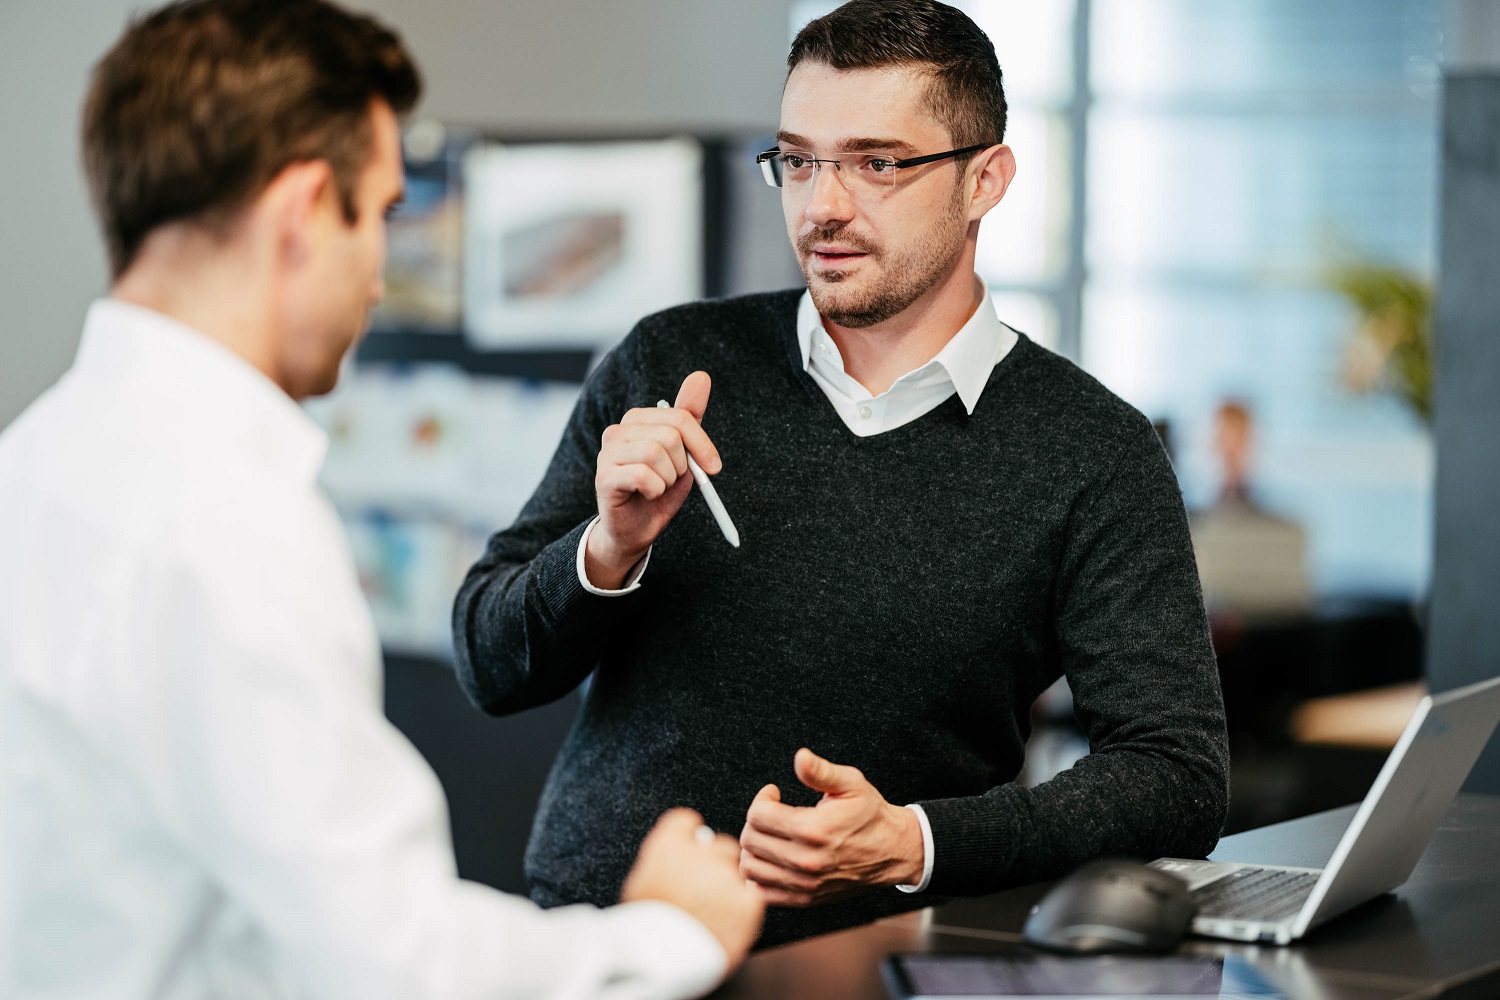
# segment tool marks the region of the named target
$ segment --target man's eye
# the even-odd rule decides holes
[[[787,167],[798,169],[807,166],[810,161],[806,157],[794,154],[783,154],[783,159]]]
[[[867,162],[867,168],[877,174],[886,172],[895,169],[895,164],[893,160],[879,159],[872,159]]]

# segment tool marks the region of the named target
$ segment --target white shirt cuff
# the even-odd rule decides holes
[[[642,900],[610,907],[599,912],[622,933],[616,940],[625,947],[616,967],[639,969],[643,980],[640,995],[667,998],[699,997],[715,988],[728,974],[728,956],[716,937],[701,923],[679,907],[658,900]]]
[[[595,586],[588,579],[585,567],[585,549],[590,536],[599,519],[597,515],[588,525],[580,540],[576,556],[576,564],[578,579],[586,591],[595,595],[611,597],[625,595],[639,589],[641,578],[649,561],[651,548],[646,553],[627,575],[620,589],[606,589]]]
[[[919,882],[914,885],[897,885],[898,890],[910,893],[922,892],[928,887],[933,872],[935,856],[933,838],[929,820],[923,808],[916,804],[909,804],[905,806],[917,815],[922,835],[924,857],[922,874]]]

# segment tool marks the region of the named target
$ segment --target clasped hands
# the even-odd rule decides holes
[[[799,807],[783,804],[778,786],[765,785],[752,801],[740,839],[740,875],[762,887],[766,904],[802,908],[831,901],[877,886],[917,884],[921,880],[925,853],[920,823],[913,810],[889,803],[857,768],[829,762],[805,747],[795,754],[794,769],[799,782],[823,795],[815,806]]]

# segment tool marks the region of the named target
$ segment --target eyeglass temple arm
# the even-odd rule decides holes
[[[982,143],[958,149],[917,157],[895,160],[892,165],[899,168],[920,165],[981,150],[987,148],[996,143]]]

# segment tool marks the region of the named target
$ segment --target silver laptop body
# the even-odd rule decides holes
[[[1310,929],[1402,884],[1408,877],[1500,720],[1500,681],[1499,677],[1435,695],[1424,696],[1325,867],[1316,869],[1168,858],[1159,859],[1151,865],[1185,879],[1200,908],[1191,929],[1199,935],[1233,940],[1290,943]]]

